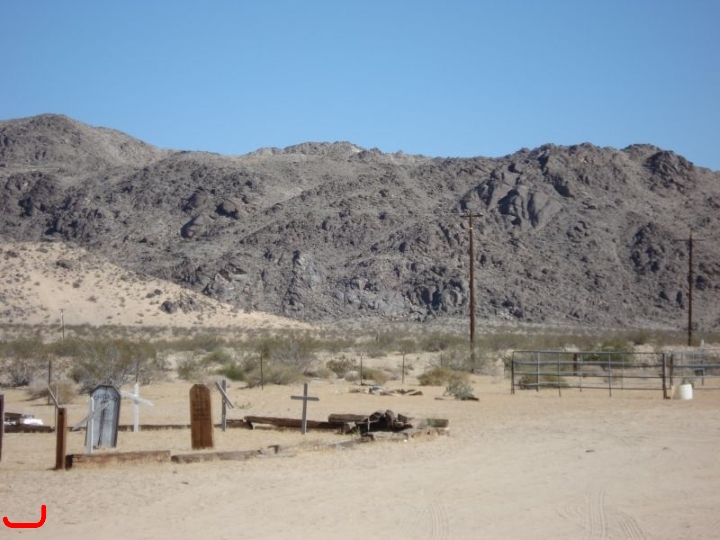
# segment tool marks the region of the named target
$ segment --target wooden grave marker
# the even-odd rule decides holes
[[[96,438],[94,424],[93,420],[97,418],[102,412],[110,406],[110,402],[107,402],[96,409],[94,397],[90,397],[88,401],[89,405],[88,415],[81,420],[81,421],[74,425],[71,431],[76,431],[85,425],[86,429],[86,434],[85,441],[87,454],[91,454],[94,446],[93,442]]]
[[[308,384],[304,383],[303,396],[291,396],[291,399],[303,401],[302,418],[301,433],[304,435],[307,431],[307,401],[319,401],[319,398],[313,397],[308,396]]]
[[[195,384],[190,390],[191,442],[192,440],[192,449],[214,448],[214,438],[212,418],[211,395],[209,387],[203,384]]]
[[[93,416],[93,430],[94,438],[92,442],[94,447],[116,447],[119,421],[120,415],[121,395],[115,387],[108,385],[100,385],[91,393],[97,409],[108,403],[108,406],[102,409],[97,415]]]
[[[220,393],[222,398],[221,419],[221,428],[224,433],[226,431],[227,423],[227,407],[234,408],[234,406],[231,401],[226,392],[227,386],[224,378],[221,383],[216,381],[215,385]]]

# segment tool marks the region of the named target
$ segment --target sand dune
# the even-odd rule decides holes
[[[176,327],[224,327],[249,329],[258,328],[310,328],[307,324],[265,313],[245,313],[169,282],[153,279],[127,271],[80,248],[73,248],[61,243],[5,243],[0,248],[0,324],[59,325],[62,313],[65,325],[115,325],[129,327],[171,326]],[[177,310],[171,314],[160,308],[165,301],[173,302]]]

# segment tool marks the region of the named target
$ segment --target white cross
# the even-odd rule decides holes
[[[134,394],[126,391],[120,390],[120,394],[124,397],[133,400],[133,432],[139,432],[139,405],[141,404],[150,406],[154,406],[152,402],[139,397],[139,384],[136,382],[134,386]]]

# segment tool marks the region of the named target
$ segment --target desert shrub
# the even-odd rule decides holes
[[[326,363],[326,367],[336,374],[340,378],[344,377],[350,371],[356,369],[356,365],[355,361],[348,358],[343,355],[339,359],[335,360],[330,360]]]
[[[424,373],[418,376],[418,381],[421,386],[441,386],[448,383],[453,370],[445,367],[433,367]]]
[[[454,381],[469,381],[469,375],[467,372],[455,370],[444,367],[433,367],[418,377],[418,380],[421,386],[443,386]]]
[[[27,386],[36,378],[43,374],[47,364],[45,350],[41,340],[35,339],[21,339],[13,341],[0,343],[0,384],[5,384],[12,387]]]
[[[235,362],[232,362],[218,369],[216,372],[217,373],[233,381],[244,381],[246,376],[245,371],[242,366]]]
[[[462,347],[467,348],[468,344],[468,339],[466,336],[462,336],[455,334],[448,334],[437,332],[433,332],[423,337],[420,343],[420,347],[423,351],[430,352],[440,352]]]
[[[192,381],[198,379],[203,372],[201,360],[194,353],[193,355],[178,361],[177,368],[178,377],[184,380]]]
[[[80,358],[83,353],[85,341],[73,337],[60,341],[49,343],[45,346],[48,353],[57,357],[72,358]]]
[[[419,350],[419,346],[417,340],[410,338],[404,338],[397,341],[397,347],[400,352],[409,353],[414,353]]]
[[[234,359],[234,355],[232,351],[224,347],[220,347],[215,349],[203,357],[202,361],[204,365],[208,365],[207,366],[216,364],[223,365],[228,365],[232,363]]]
[[[364,380],[371,380],[379,385],[383,385],[390,379],[390,375],[385,371],[381,369],[373,368],[364,368],[362,375]]]
[[[538,374],[525,374],[518,381],[518,385],[520,389],[533,389],[546,387],[555,388],[561,387],[562,388],[569,386],[563,377],[551,374],[541,374],[538,378]]]
[[[216,335],[205,333],[194,335],[188,335],[181,330],[174,328],[172,333],[180,339],[170,340],[163,340],[155,343],[157,350],[170,351],[192,351],[211,352],[222,348],[226,346],[226,341],[222,338]]]
[[[12,357],[26,359],[39,357],[44,355],[45,350],[42,341],[38,339],[26,339],[24,338],[13,341],[0,343],[0,355],[7,357]]]
[[[41,363],[35,359],[14,358],[6,359],[2,362],[3,384],[13,387],[27,386],[42,372]]]
[[[70,375],[73,381],[80,385],[80,391],[84,393],[91,391],[99,384],[106,384],[118,387],[132,380],[137,372],[139,380],[146,384],[158,378],[165,368],[163,357],[159,355],[151,344],[147,342],[134,342],[122,339],[117,339],[110,341],[93,340],[84,342],[81,346],[80,357],[74,363]]]
[[[297,383],[304,378],[303,373],[295,367],[279,363],[263,363],[262,378],[264,384],[288,385]],[[252,365],[249,370],[246,361],[245,374],[245,380],[249,388],[261,385],[261,375],[260,364],[259,361]]]
[[[51,387],[54,394],[60,405],[71,403],[74,398],[77,394],[76,386],[71,380],[59,380],[51,384]],[[27,390],[28,396],[32,399],[49,398],[49,393],[46,382],[42,382],[37,380],[28,386]]]
[[[255,343],[255,347],[259,354],[263,354],[263,359],[270,363],[279,363],[294,368],[300,372],[304,373],[311,368],[316,359],[316,352],[321,349],[321,343],[316,339],[307,333],[302,334],[294,334],[288,337],[282,336],[268,336]]]
[[[445,394],[453,396],[456,400],[466,400],[475,399],[472,389],[472,387],[469,381],[456,378],[451,380],[447,383]]]
[[[366,350],[369,357],[374,358],[380,358],[385,356],[390,352],[392,352],[398,349],[398,336],[393,332],[388,331],[384,332],[378,332],[373,340],[366,345]]]
[[[640,330],[629,331],[626,335],[627,341],[637,346],[644,345],[653,342],[653,337],[651,333],[647,330],[639,329]]]
[[[337,374],[333,371],[325,366],[319,366],[315,371],[314,376],[324,379],[333,379],[337,377]]]
[[[320,340],[319,340],[317,345],[319,350],[327,351],[327,352],[335,354],[349,350],[354,345],[355,341],[354,339],[346,337],[327,336]]]

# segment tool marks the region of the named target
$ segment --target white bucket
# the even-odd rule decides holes
[[[685,400],[691,400],[693,397],[693,386],[690,384],[682,384],[677,387],[676,399]]]

